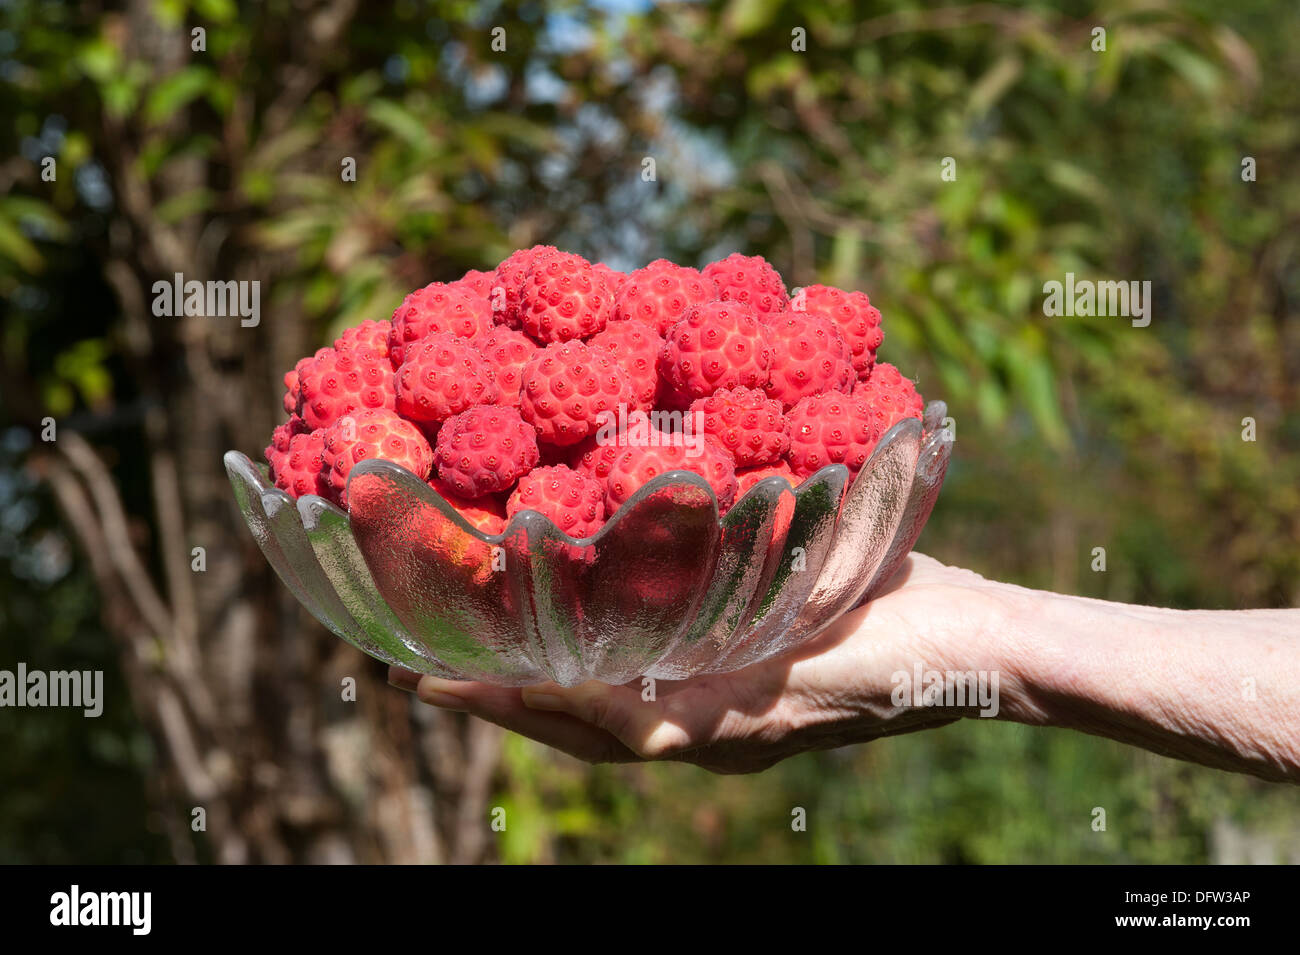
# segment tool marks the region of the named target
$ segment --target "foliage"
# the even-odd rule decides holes
[[[1283,3],[1059,2],[933,6],[902,2],[755,0],[650,4],[359,4],[342,43],[319,49],[306,39],[338,5],[167,0],[154,6],[164,22],[207,25],[207,55],[125,56],[133,12],[14,0],[0,25],[1,116],[0,281],[6,416],[28,433],[44,413],[92,424],[118,453],[116,476],[144,538],[156,522],[137,450],[141,390],[127,303],[109,289],[112,270],[157,271],[147,236],[121,234],[121,208],[142,200],[159,236],[209,236],[213,267],[264,279],[276,321],[215,361],[249,366],[265,389],[247,403],[274,407],[278,373],[344,325],[387,313],[411,286],[492,265],[512,248],[546,240],[627,269],[660,255],[698,262],[737,249],[767,255],[795,285],[821,281],[867,290],[886,316],[884,356],[948,403],[958,425],[957,456],[921,549],[996,577],[1115,599],[1181,606],[1296,605],[1300,575],[1300,270],[1297,265],[1300,62],[1289,48],[1300,11]],[[1207,860],[1216,820],[1296,825],[1300,812],[1290,791],[1171,762],[1078,734],[971,723],[840,752],[802,756],[758,777],[716,778],[687,766],[585,767],[518,738],[508,740],[495,798],[512,822],[496,847],[502,861],[1179,862]],[[162,851],[141,810],[149,747],[120,705],[93,737],[42,727],[4,736],[8,785],[0,788],[0,859],[153,859]],[[85,660],[110,660],[83,560],[68,558],[47,581],[5,574],[0,619],[6,654],[36,662],[62,645]],[[1042,284],[1065,276],[1152,281],[1153,322],[1044,317]],[[13,451],[0,468],[0,514],[6,515],[3,558],[11,567],[69,539]],[[59,180],[41,182],[38,161],[57,157]],[[790,831],[795,806],[808,809],[808,832]],[[1242,157],[1257,160],[1258,182],[1241,181]],[[1090,570],[1095,546],[1107,548],[1107,572]],[[356,159],[357,182],[339,178],[344,156]],[[1110,818],[1103,834],[1088,825],[1099,804]],[[507,50],[492,49],[494,25],[507,26]],[[1106,27],[1107,50],[1091,49],[1094,26]],[[260,440],[259,410],[239,440]],[[1245,417],[1256,421],[1257,441],[1241,440]],[[791,48],[795,28],[806,29],[806,53]],[[655,158],[656,181],[641,178],[644,157]],[[940,178],[944,157],[955,159],[956,180]],[[90,804],[69,792],[104,793]]]

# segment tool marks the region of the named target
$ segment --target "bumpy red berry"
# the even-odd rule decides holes
[[[458,495],[452,487],[435,477],[428,481],[429,486],[451,505],[464,520],[485,535],[492,536],[499,534],[505,529],[506,517],[504,507],[497,497],[487,496],[471,500]]]
[[[826,466],[837,463],[844,464],[854,476],[865,463],[880,437],[865,403],[851,395],[830,393],[802,398],[787,414],[787,432],[791,442],[785,458],[794,472],[799,478],[806,478]]]
[[[746,388],[718,389],[713,395],[696,400],[689,408],[690,421],[700,421],[704,432],[714,437],[732,457],[737,468],[748,468],[777,460],[789,446],[789,439],[785,432],[786,419],[780,402],[766,397],[762,391]]]
[[[434,450],[434,462],[439,478],[463,497],[471,499],[506,490],[538,463],[538,447],[534,429],[522,419],[515,408],[495,405],[479,405],[447,419],[438,433]]]
[[[277,452],[277,458],[272,465],[274,484],[294,498],[309,494],[333,497],[326,476],[325,451],[324,441],[326,429],[317,430],[296,433],[290,438],[285,451],[282,455]]]
[[[501,394],[500,403],[519,406],[522,383],[522,371],[527,362],[538,350],[539,346],[524,333],[499,324],[487,335],[476,338],[471,342],[491,364]]]
[[[615,292],[614,321],[640,320],[654,327],[659,335],[665,335],[684,315],[687,309],[694,305],[703,304],[720,298],[715,282],[694,269],[677,265],[665,259],[659,259],[631,273]]]
[[[428,478],[432,464],[432,450],[424,436],[413,424],[387,409],[372,409],[345,416],[334,423],[324,434],[325,477],[333,497],[343,506],[347,505],[346,481],[354,465],[368,458],[384,459],[404,467],[422,480]]]
[[[871,304],[868,296],[861,292],[847,292],[830,286],[812,285],[802,289],[793,299],[792,310],[828,319],[833,323],[849,347],[853,366],[858,380],[866,381],[875,362],[876,353],[883,340],[880,311]]]
[[[519,288],[519,316],[522,329],[538,342],[545,343],[588,338],[604,329],[612,312],[613,296],[606,282],[585,259],[576,254],[556,252],[550,255],[535,258]]]
[[[396,375],[396,410],[406,418],[426,424],[436,424],[477,404],[497,403],[501,393],[495,379],[492,365],[468,340],[445,334],[435,334],[412,345]]]
[[[571,446],[596,432],[604,413],[617,414],[620,403],[630,405],[633,398],[628,375],[608,353],[593,349],[581,342],[552,343],[534,355],[524,367],[520,407],[524,419],[532,423],[541,442],[561,446]]]
[[[270,443],[264,450],[264,455],[270,467],[272,478],[274,478],[278,461],[288,453],[291,440],[296,435],[310,433],[310,429],[302,418],[295,414],[274,429]]]
[[[394,369],[401,366],[411,345],[432,335],[444,333],[466,338],[489,334],[494,324],[490,302],[467,288],[445,283],[435,282],[408,295],[393,314],[389,339],[390,356]]]
[[[332,348],[319,350],[310,362],[300,365],[298,385],[301,397],[301,415],[312,429],[328,427],[343,416],[361,410],[382,408],[393,409],[395,396],[392,368],[387,358],[363,349],[342,351]]]
[[[596,273],[606,282],[611,294],[615,294],[621,285],[627,278],[627,274],[616,270],[602,263],[593,263],[592,266]]]
[[[569,466],[576,471],[602,482],[607,478],[615,460],[628,445],[624,434],[605,435],[598,433],[590,436],[572,448],[569,455]]]
[[[604,330],[591,338],[587,343],[590,347],[608,352],[627,373],[632,384],[634,404],[642,410],[648,411],[653,407],[659,384],[657,361],[663,340],[651,325],[635,319],[611,322]]]
[[[761,481],[771,477],[780,477],[788,481],[792,487],[797,487],[802,481],[784,460],[779,460],[773,463],[736,470],[736,477],[738,485],[737,500],[744,496],[751,488]]]
[[[290,415],[301,415],[302,406],[301,379],[304,370],[318,357],[330,349],[321,348],[313,355],[302,358],[295,365],[294,369],[284,374],[283,380],[286,390],[282,403],[286,413]]]
[[[512,516],[522,510],[533,510],[546,516],[561,530],[575,539],[590,537],[602,526],[605,514],[605,491],[603,483],[563,465],[536,468],[519,480],[518,486],[506,502],[507,515]]]
[[[334,349],[340,352],[352,350],[366,351],[378,357],[389,357],[389,339],[391,332],[391,322],[387,320],[366,320],[358,325],[347,329],[334,342]]]
[[[298,387],[298,371],[296,366],[295,369],[285,373],[282,380],[286,390],[282,400],[282,405],[286,414],[295,415],[299,412],[300,397]]]
[[[495,271],[468,270],[461,278],[449,284],[467,289],[476,295],[490,302],[496,279]]]
[[[526,249],[517,250],[500,263],[495,271],[492,298],[493,313],[496,322],[514,328],[520,328],[520,293],[525,276],[536,261],[559,252],[554,246],[537,245]]]
[[[769,396],[780,401],[787,410],[804,397],[832,391],[849,393],[855,378],[849,347],[832,322],[827,319],[788,311],[777,321],[772,322],[769,327],[777,357],[766,390]]]
[[[870,412],[874,426],[882,437],[890,427],[907,417],[921,418],[923,414],[923,399],[912,381],[903,376],[899,370],[891,364],[882,362],[875,365],[869,377],[854,387],[853,396],[864,401]]]
[[[764,319],[779,313],[787,307],[789,300],[785,285],[777,271],[760,256],[745,256],[739,253],[734,253],[725,259],[711,263],[703,269],[703,275],[715,281],[720,299],[748,303],[759,318]]]
[[[684,317],[669,332],[660,353],[658,365],[665,403],[674,408],[684,408],[697,398],[708,396],[720,388],[761,388],[767,383],[773,366],[774,352],[768,328],[757,320],[750,308],[742,303],[718,301],[690,307]]]
[[[672,470],[693,471],[705,479],[714,492],[720,511],[725,511],[735,500],[737,485],[734,465],[730,456],[713,438],[705,435],[701,443],[692,449],[684,443],[664,446],[633,446],[625,448],[615,460],[606,479],[606,511],[611,514],[621,506],[638,490],[655,477]]]

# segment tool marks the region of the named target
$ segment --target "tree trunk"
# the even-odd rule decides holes
[[[259,280],[265,294],[278,266],[240,240],[238,209],[166,225],[155,215],[158,204],[214,181],[209,159],[171,161],[160,176],[144,181],[137,162],[145,133],[126,119],[104,118],[108,169],[116,200],[105,269],[121,305],[121,333],[142,398],[152,514],[130,514],[114,481],[113,468],[82,436],[62,429],[51,453],[37,461],[89,559],[137,712],[154,740],[158,772],[150,784],[178,861],[261,862],[480,862],[490,857],[488,802],[502,735],[497,728],[457,715],[426,712],[413,698],[385,685],[383,666],[337,640],[312,620],[270,570],[237,512],[222,464],[222,454],[233,447],[255,456],[270,435],[280,403],[279,374],[314,347],[301,312],[263,295],[263,322],[242,328],[238,318],[158,317],[152,313],[153,282],[173,278]],[[190,54],[188,28],[163,28],[153,17],[152,4],[135,0],[126,13],[132,55],[155,61],[166,74]],[[337,3],[315,27],[317,43],[327,46],[345,30],[352,3]],[[286,96],[312,86],[309,67],[286,63]],[[343,699],[345,677],[356,680],[356,702]],[[207,569],[193,570],[194,548],[202,547]]]

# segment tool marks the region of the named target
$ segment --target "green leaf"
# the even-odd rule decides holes
[[[43,258],[34,244],[24,235],[14,221],[4,216],[0,216],[0,257],[6,257],[14,261],[22,269],[28,272],[36,272],[43,268]]]
[[[781,5],[780,0],[732,0],[724,14],[724,24],[728,32],[733,36],[742,37],[753,35],[768,27],[779,12]]]
[[[1207,95],[1216,92],[1220,83],[1220,70],[1215,64],[1198,53],[1182,45],[1171,43],[1159,47],[1156,52],[1177,72],[1200,93]]]
[[[201,187],[169,198],[155,206],[155,215],[162,221],[170,224],[178,222],[188,217],[208,210],[215,204],[216,194],[208,188]]]
[[[120,50],[103,37],[97,37],[83,45],[76,55],[76,63],[84,73],[100,84],[107,82],[118,70],[121,61]]]
[[[435,146],[433,138],[423,122],[404,106],[391,100],[380,99],[370,104],[367,113],[371,120],[405,141],[421,153],[431,153]]]
[[[0,199],[0,211],[5,217],[17,220],[32,220],[41,232],[51,239],[62,240],[68,236],[69,230],[67,222],[45,202],[39,199],[22,196],[11,196]]]
[[[195,11],[203,20],[221,24],[233,22],[238,13],[237,4],[231,0],[195,0]]]
[[[152,123],[158,123],[170,117],[179,110],[206,92],[214,74],[207,67],[195,65],[187,67],[169,76],[156,86],[148,98],[145,108],[145,118]]]

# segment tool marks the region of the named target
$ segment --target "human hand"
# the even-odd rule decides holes
[[[390,682],[416,692],[423,702],[473,714],[593,763],[667,759],[693,763],[718,773],[756,772],[803,751],[829,748],[945,725],[958,719],[964,712],[894,704],[891,697],[897,684],[892,675],[921,663],[925,669],[971,669],[986,643],[1002,601],[1000,586],[968,571],[948,567],[920,554],[911,554],[883,594],[843,616],[816,638],[786,655],[733,672],[678,681],[656,680],[654,701],[643,700],[640,681],[617,687],[591,681],[569,689],[548,683],[519,689],[439,679],[391,667]]]

